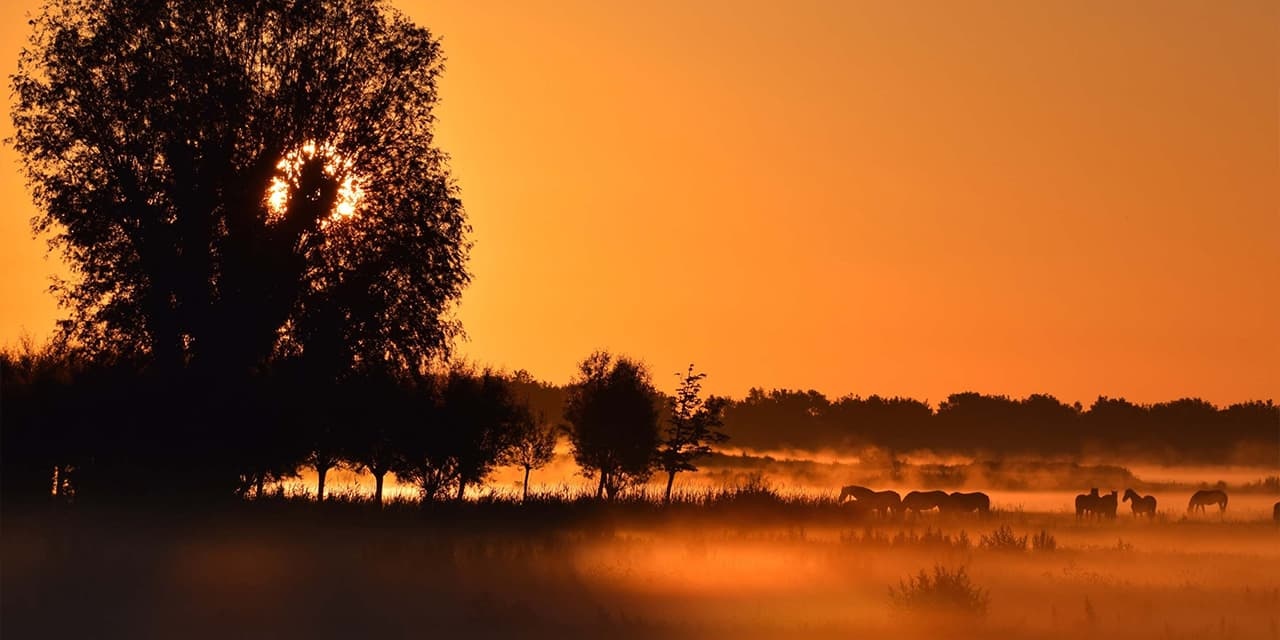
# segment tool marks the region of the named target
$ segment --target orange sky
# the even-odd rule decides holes
[[[1149,402],[1194,394],[1221,403],[1280,394],[1280,2],[711,1],[601,2],[594,0],[498,2],[401,0],[396,5],[443,37],[448,58],[439,128],[474,226],[473,282],[459,310],[470,337],[460,352],[480,362],[521,368],[560,383],[587,352],[604,346],[644,358],[665,389],[688,360],[708,372],[711,391],[740,394],[751,386],[813,387],[828,393],[903,394],[935,401],[962,389],[1018,395],[1041,391],[1086,403],[1100,393]],[[4,147],[0,164],[0,342],[49,333],[58,309],[44,290],[57,265],[26,227],[33,210],[12,149]],[[11,75],[34,0],[18,0],[0,7],[4,76]],[[12,135],[7,101],[0,131]]]

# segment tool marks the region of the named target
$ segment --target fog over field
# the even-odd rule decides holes
[[[1158,517],[1153,521],[1080,522],[1064,513],[1002,512],[988,518],[926,516],[916,521],[878,521],[833,514],[796,518],[759,503],[711,516],[695,512],[632,514],[605,510],[584,519],[500,518],[465,509],[443,520],[409,510],[378,513],[312,512],[297,518],[266,510],[209,522],[211,516],[99,520],[87,512],[50,519],[8,518],[3,545],[5,637],[337,637],[405,638],[444,634],[472,637],[845,637],[1208,638],[1276,638],[1280,608],[1280,532],[1273,523],[1236,517]],[[938,569],[963,571],[986,600],[985,612],[903,607],[890,591],[920,572]],[[990,539],[1006,526],[1014,541],[998,548]],[[1023,536],[1048,536],[1054,546],[1027,542]],[[74,618],[56,615],[65,606],[78,612]]]
[[[835,497],[844,484],[861,484],[904,494],[913,490],[983,491],[991,495],[993,508],[1048,513],[1072,511],[1074,496],[1096,486],[1104,492],[1134,488],[1157,497],[1159,513],[1177,517],[1185,512],[1189,495],[1199,488],[1221,485],[1231,489],[1228,516],[1238,518],[1270,517],[1272,503],[1280,497],[1280,466],[1182,466],[1142,464],[1133,467],[1075,462],[1019,459],[985,462],[957,456],[905,456],[905,460],[889,460],[881,450],[866,450],[860,455],[840,455],[832,451],[809,452],[800,450],[758,452],[732,448],[703,462],[700,472],[678,474],[675,490],[697,492],[732,486],[759,478],[781,493]],[[550,465],[531,474],[530,487],[533,492],[587,492],[594,486],[574,462],[567,443],[561,442]],[[524,472],[517,468],[497,468],[486,484],[468,490],[470,496],[520,493]],[[373,479],[367,475],[342,469],[329,472],[329,489],[348,495],[372,495]],[[290,495],[315,494],[315,473],[304,470],[297,477],[280,482],[276,488]],[[416,500],[417,488],[389,479],[384,492],[404,500]],[[655,493],[661,488],[660,477],[644,486]],[[1121,505],[1123,514],[1129,512],[1127,505]]]

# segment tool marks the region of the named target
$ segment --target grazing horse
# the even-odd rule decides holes
[[[1144,496],[1139,494],[1131,488],[1127,488],[1122,500],[1131,502],[1131,508],[1134,516],[1145,515],[1149,517],[1154,517],[1157,505],[1157,501],[1155,497],[1150,495]]]
[[[902,507],[905,511],[909,511],[917,513],[937,508],[942,511],[945,503],[949,500],[949,496],[945,491],[913,491],[908,493],[902,500]]]
[[[852,497],[860,504],[865,504],[866,507],[875,511],[882,516],[890,516],[892,512],[900,510],[902,501],[900,495],[894,491],[874,491],[868,488],[856,485],[849,485],[842,488],[838,502],[844,502],[846,498]]]
[[[987,494],[980,492],[967,493],[953,492],[940,507],[942,511],[963,513],[976,512],[983,515],[990,512],[990,499]]]
[[[1205,506],[1211,504],[1218,504],[1221,513],[1226,511],[1228,500],[1227,494],[1223,491],[1219,490],[1199,490],[1194,493],[1189,501],[1188,510],[1188,514],[1197,510],[1201,512],[1205,512]]]
[[[1075,500],[1075,507],[1077,520],[1081,519],[1087,515],[1090,515],[1096,511],[1096,507],[1100,497],[1098,489],[1094,486],[1088,494],[1078,494]]]
[[[1280,502],[1277,502],[1273,508],[1273,520],[1280,524]]]

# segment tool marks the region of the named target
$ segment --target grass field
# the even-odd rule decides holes
[[[232,505],[214,511],[96,510],[64,506],[59,510],[9,511],[4,515],[0,630],[5,638],[52,637],[91,638],[375,638],[445,637],[776,638],[784,637],[1266,638],[1280,638],[1280,531],[1258,508],[1189,518],[1170,510],[1149,523],[1124,515],[1112,522],[1080,522],[1064,511],[1011,508],[987,516],[879,520],[822,496],[777,493],[764,486],[687,494],[671,508],[637,497],[607,505],[569,494],[543,495],[523,506],[504,496],[426,508],[401,502],[380,511],[351,497],[323,505],[290,498]]]

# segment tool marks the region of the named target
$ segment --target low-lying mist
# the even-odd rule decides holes
[[[746,482],[762,481],[780,492],[835,496],[843,485],[856,484],[903,493],[914,490],[981,491],[991,494],[996,507],[1046,511],[1070,510],[1074,496],[1096,486],[1104,492],[1129,488],[1159,497],[1161,511],[1182,512],[1191,493],[1200,488],[1224,488],[1231,493],[1230,511],[1269,511],[1271,502],[1280,497],[1280,467],[1239,466],[1170,466],[1146,464],[1132,468],[1094,462],[1016,458],[981,460],[919,452],[897,456],[876,447],[849,452],[788,450],[761,452],[729,448],[699,461],[700,471],[677,474],[676,491],[699,491],[738,486]],[[531,473],[529,486],[534,493],[552,491],[591,492],[595,483],[582,475],[566,442],[559,443],[552,463]],[[472,497],[494,493],[519,494],[524,477],[522,468],[499,467],[485,484],[467,490]],[[328,490],[357,495],[372,495],[373,478],[342,469],[328,473]],[[299,477],[284,482],[278,487],[290,495],[315,494],[315,473],[304,470]],[[392,476],[384,489],[388,496],[413,500],[417,488],[397,482]],[[656,475],[643,490],[656,492],[666,480]]]
[[[183,515],[76,512],[9,516],[2,537],[4,637],[378,638],[444,637],[787,638],[887,637],[904,638],[1276,638],[1280,607],[1280,532],[1273,523],[1216,518],[1078,521],[1072,515],[1003,511],[986,518],[928,515],[915,519],[768,517],[768,511],[750,508],[714,516],[678,511],[628,515],[625,509],[582,520],[486,515],[477,503],[441,518],[414,508],[364,509],[299,501],[245,506],[224,514]],[[959,585],[914,582],[921,574],[966,577]]]

